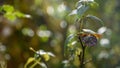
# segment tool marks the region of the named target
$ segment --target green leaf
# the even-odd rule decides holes
[[[95,2],[92,2],[88,4],[90,7],[91,8],[96,8],[100,5],[99,4]]]
[[[47,53],[43,55],[42,55],[45,61],[47,61],[51,58],[50,57]]]
[[[64,55],[66,56],[67,55],[68,45],[75,36],[74,34],[70,34],[65,41],[64,50]]]
[[[30,67],[27,68],[36,68],[34,67],[38,64],[39,66],[41,64],[40,60],[42,59],[40,58],[36,59],[35,58],[33,65],[32,63]]]
[[[95,2],[93,1],[95,0],[81,0],[79,1],[78,1],[76,5],[77,7],[83,5],[87,5]]]
[[[89,6],[83,5],[82,5],[78,7],[77,10],[77,14],[80,19],[84,13],[89,9]]]
[[[36,59],[35,62],[28,68],[36,68],[34,67],[38,64],[39,66],[41,64],[40,60],[42,59],[40,58]]]
[[[77,14],[77,10],[75,9],[76,10],[72,10],[72,12],[68,15],[73,15]]]
[[[24,67],[25,68],[27,68],[27,65],[36,60],[35,59],[34,57],[30,57],[27,61]]]
[[[76,48],[75,54],[76,56],[80,55],[80,54],[82,51],[82,49],[78,48]]]
[[[4,5],[2,6],[4,11],[9,12],[13,12],[14,11],[14,7],[10,5]]]
[[[25,14],[22,13],[18,11],[14,12],[14,14],[18,17],[25,17]]]
[[[99,18],[95,16],[91,15],[90,15],[85,16],[89,19],[93,20],[93,21],[101,23],[103,25],[104,25],[102,20]]]
[[[42,68],[48,68],[46,64],[42,62],[38,65],[41,65]]]
[[[14,7],[10,5],[2,5],[4,6],[0,6],[0,11],[3,11],[1,10],[5,11],[4,18],[5,16],[8,20],[13,21],[18,17],[25,17],[25,14],[22,13],[18,11],[15,11]]]
[[[5,16],[8,20],[13,21],[17,18],[16,17],[15,14],[11,13],[12,12],[8,12],[4,14],[4,18]]]

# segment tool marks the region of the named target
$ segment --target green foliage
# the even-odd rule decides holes
[[[69,54],[73,52],[70,52],[73,50],[70,48],[74,48],[70,46],[75,46],[70,44],[74,41],[76,40],[72,40],[76,37],[74,36],[76,35],[72,34],[68,36],[65,42],[64,49],[64,53],[65,51],[64,55],[66,56],[69,55],[66,53],[70,53]]]
[[[94,21],[97,22],[101,23],[103,26],[103,21],[99,18],[93,15],[88,14],[84,13],[87,12],[90,7],[98,6],[97,5],[97,3],[91,0],[87,0],[83,1],[85,0],[81,0],[77,2],[77,9],[73,10],[69,15],[73,15],[74,14],[78,15],[79,22],[77,23],[81,23],[85,24],[87,20],[89,23],[89,19]],[[68,44],[69,44],[74,41],[73,39],[72,41],[70,40],[74,38],[77,37],[77,35],[75,36],[74,34],[70,34],[67,38],[65,44],[65,49],[67,49]],[[80,27],[84,25],[79,25]],[[81,33],[81,32],[77,32],[80,33]],[[81,31],[81,29],[79,30]]]
[[[7,5],[3,5],[2,7],[5,12],[10,12],[11,14],[14,10],[13,6]]]
[[[79,44],[77,40],[78,40],[77,37],[78,36],[74,34],[70,34],[66,39],[64,47],[64,56],[68,57],[72,56],[73,60],[74,58],[74,57],[80,54],[81,49],[79,48]]]
[[[39,50],[50,51],[56,55],[56,57],[55,58],[49,57],[47,63],[49,68],[79,68],[80,63],[79,60],[78,55],[80,55],[80,51],[82,54],[82,48],[78,38],[80,35],[85,36],[87,32],[89,34],[97,35],[97,32],[101,34],[104,33],[99,41],[101,41],[96,45],[98,46],[88,47],[87,45],[87,48],[85,52],[85,68],[119,68],[120,64],[119,65],[120,58],[119,60],[120,54],[120,41],[119,43],[120,28],[119,24],[120,20],[120,0],[58,0],[8,0],[1,0],[0,2],[0,60],[1,58],[0,68],[6,68],[4,67],[15,68],[25,68],[23,67],[26,62],[28,58],[33,58],[38,60],[38,62],[37,63],[35,59],[26,66],[26,67],[30,67],[39,68],[45,67],[45,65],[39,57],[39,55],[31,53],[31,52],[28,47],[32,47],[36,50]],[[4,16],[7,13],[3,10],[2,5],[6,5],[7,4],[14,8],[13,12],[10,11],[12,14],[17,11],[20,12],[30,14],[30,15],[25,15],[25,17],[18,17],[15,13],[14,15],[15,19],[13,22]],[[76,12],[78,7],[82,4],[82,5],[89,6],[89,7],[80,17],[77,13],[75,15],[69,16],[68,15],[72,10],[72,8]],[[65,55],[67,57],[63,57],[63,52],[65,46],[63,46],[66,38],[71,34],[75,35],[71,40],[68,39],[68,43],[66,44]],[[106,26],[102,27],[101,26],[102,23],[100,21],[90,17],[88,16],[90,15],[98,17],[103,20]],[[64,64],[60,63],[64,60],[61,59],[65,59]],[[77,28],[76,29],[76,24],[77,22],[77,26],[81,26]],[[5,65],[3,64],[4,60],[6,61]],[[78,30],[79,35],[78,33],[76,36],[77,30]],[[79,1],[76,4],[75,1]],[[32,18],[27,18],[31,16],[31,14]],[[2,45],[6,46],[5,47],[1,46]],[[88,30],[83,30],[83,29],[87,29]],[[76,23],[74,23],[76,19]],[[6,50],[4,53],[2,52]],[[89,61],[90,59],[91,57],[91,61]],[[86,3],[84,2],[87,1]],[[86,38],[88,37],[83,37]],[[72,44],[75,43],[74,45]],[[39,58],[34,58],[37,57]]]
[[[47,68],[47,66],[46,62],[49,61],[51,56],[54,57],[56,56],[52,53],[50,52],[45,52],[44,50],[40,50],[36,51],[32,48],[29,49],[32,50],[35,54],[35,56],[33,57],[29,57],[25,65],[24,64],[24,68],[33,68],[37,66],[37,65],[41,65],[42,68]],[[31,63],[32,63],[32,64],[31,65]],[[30,65],[30,66],[29,67],[29,65]]]
[[[97,2],[86,0],[87,1],[83,0],[79,0],[76,5],[77,6],[76,9],[71,12],[70,15],[73,15],[75,14],[79,17],[77,18],[80,18],[85,15],[87,11],[91,8],[96,8],[94,7],[99,5],[96,3]]]
[[[25,16],[25,14],[24,14],[19,11],[15,10],[13,6],[9,5],[2,5],[4,6],[0,6],[0,10],[1,12],[4,11],[5,13],[4,12],[4,17],[11,21],[12,21],[16,20],[17,16],[19,18],[24,18]]]
[[[34,57],[29,57],[29,58],[26,63],[24,67],[25,68],[27,68],[27,65],[36,60],[35,59]]]
[[[83,5],[79,6],[79,8],[77,10],[77,14],[79,18],[82,17],[83,14],[87,11],[89,7],[84,5]]]
[[[73,62],[76,62],[76,60],[74,59],[78,58],[80,65],[79,63],[80,67],[79,65],[80,68],[84,68],[85,62],[87,62],[88,60],[85,61],[85,57],[84,59],[85,55],[86,47],[89,46],[93,46],[97,44],[98,37],[96,37],[100,35],[95,32],[89,29],[83,29],[84,24],[89,22],[89,19],[94,21],[97,22],[101,22],[99,23],[103,24],[103,21],[97,17],[93,15],[91,15],[85,12],[89,11],[90,8],[98,5],[96,5],[97,3],[93,1],[95,0],[79,0],[77,3],[77,9],[73,10],[69,15],[75,15],[73,14],[77,15],[77,16],[78,21],[76,22],[80,24],[76,26],[78,26],[81,27],[77,29],[79,30],[76,35],[74,34],[70,34],[67,38],[65,42],[64,49],[65,55],[66,53],[68,57],[68,61],[69,60]],[[76,44],[79,43],[81,44]],[[72,57],[72,61],[71,59]],[[69,64],[71,64],[70,62]],[[74,39],[75,38],[77,39]]]
[[[101,25],[103,26],[104,25],[103,21],[99,18],[95,16],[91,15],[87,15],[86,18],[93,20],[95,22],[103,24]]]

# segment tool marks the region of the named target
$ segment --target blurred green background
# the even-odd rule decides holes
[[[0,5],[2,5],[6,4],[14,6],[15,10],[17,10],[25,14],[29,18],[18,18],[13,21],[11,21],[7,19],[0,13],[0,64],[3,65],[7,65],[7,68],[23,68],[28,58],[34,56],[34,54],[30,49],[29,51],[29,47],[33,47],[36,50],[42,49],[46,51],[50,51],[56,55],[56,57],[52,57],[48,62],[49,68],[63,68],[63,64],[62,62],[67,59],[64,56],[63,52],[64,48],[64,43],[67,36],[67,33],[74,33],[76,30],[74,23],[75,21],[75,17],[73,16],[68,16],[68,15],[75,7],[75,5],[78,0],[0,0]],[[92,23],[86,28],[91,28],[92,30],[96,31],[100,31],[99,27],[102,30],[106,30],[103,35],[98,45],[87,49],[87,57],[85,58],[90,58],[94,59],[90,62],[86,64],[86,68],[120,68],[120,0],[94,0],[100,5],[96,8],[89,11],[90,14],[97,16],[103,20],[106,27],[102,27],[100,24],[96,23]]]

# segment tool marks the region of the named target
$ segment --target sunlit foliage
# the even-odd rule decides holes
[[[120,0],[84,0],[78,1],[80,0],[0,0],[0,68],[24,68],[24,66],[27,62],[27,60],[35,60],[34,56],[35,52],[32,51],[28,48],[32,47],[35,51],[43,50],[45,52],[49,52],[53,53],[56,57],[50,57],[49,61],[46,61],[48,65],[49,68],[59,68],[70,67],[75,68],[80,65],[79,64],[79,58],[75,58],[76,62],[75,60],[72,64],[70,64],[71,62],[67,60],[68,58],[64,56],[64,45],[65,41],[70,34],[70,36],[71,38],[68,45],[71,48],[75,48],[77,44],[80,45],[80,43],[77,43],[76,36],[79,36],[79,34],[74,34],[78,31],[79,26],[75,26],[80,24],[78,23],[74,23],[79,20],[75,19],[84,16],[84,12],[88,20],[85,22],[89,22],[85,24],[83,28],[88,29],[89,29],[95,32],[95,33],[102,34],[101,39],[99,39],[97,45],[92,47],[87,48],[86,53],[86,57],[85,57],[88,63],[87,62],[85,68],[119,68],[120,66],[120,58],[119,60],[120,54],[120,41],[119,43],[120,37],[119,39],[120,31],[120,23],[119,25],[120,19],[119,20],[120,14]],[[81,1],[86,1],[90,1],[88,2],[92,4],[88,4],[90,7],[83,11],[81,11],[80,8],[84,8],[87,7],[82,5],[82,6],[78,8],[76,7],[80,6],[80,4]],[[81,48],[78,47],[80,47],[79,45],[74,54],[78,55],[81,51]],[[35,67],[38,68],[42,65],[44,66],[44,64],[39,65],[38,63],[35,63]],[[36,61],[32,61],[31,63],[27,65],[27,67],[31,66]],[[97,18],[103,19],[104,23],[105,26],[102,26],[103,22]],[[71,13],[75,15],[69,16],[72,14],[70,14],[72,10],[75,10],[75,11]],[[76,13],[76,8],[80,10],[78,11]],[[83,34],[84,38],[86,38],[87,37]],[[73,34],[75,38],[71,37]],[[69,54],[69,52],[66,53]]]

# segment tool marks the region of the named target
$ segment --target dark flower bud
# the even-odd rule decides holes
[[[94,35],[90,34],[89,35],[81,36],[81,39],[84,45],[87,46],[93,46],[97,45],[97,39]]]

